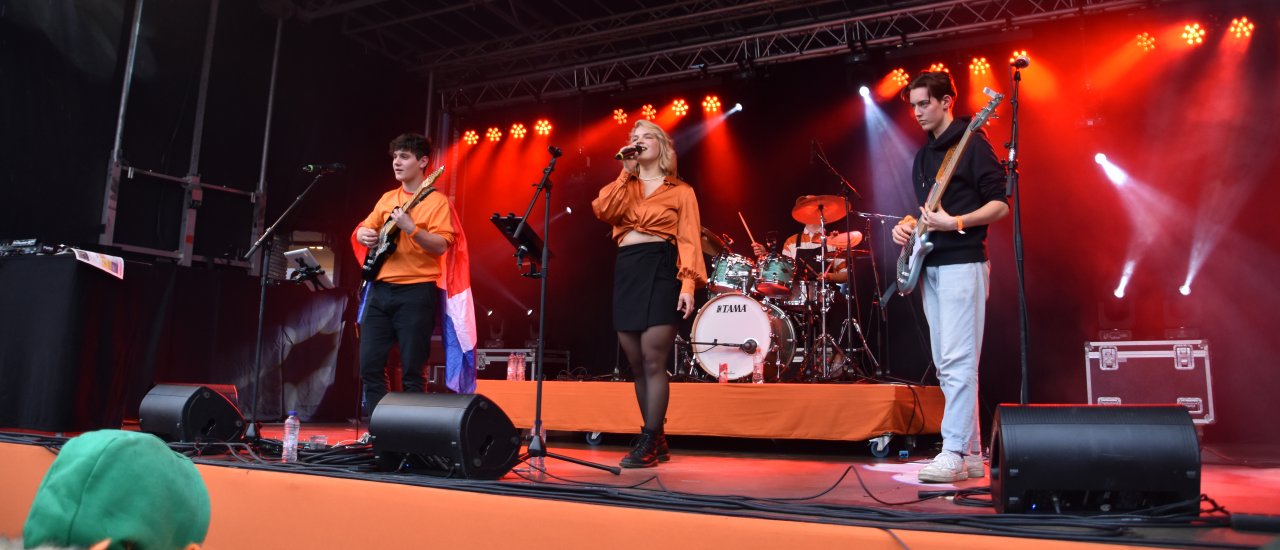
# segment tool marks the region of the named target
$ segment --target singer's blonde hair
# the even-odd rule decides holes
[[[653,132],[658,139],[659,147],[659,167],[664,175],[678,178],[677,164],[673,141],[661,127],[648,120],[642,119],[636,121],[629,136],[641,130]],[[638,175],[638,160],[623,161],[626,168],[632,174]]]

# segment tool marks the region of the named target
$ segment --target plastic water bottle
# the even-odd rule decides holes
[[[298,443],[300,432],[300,421],[296,414],[296,411],[290,411],[284,425],[283,449],[281,462],[298,462]]]
[[[522,382],[526,380],[525,361],[526,357],[525,357],[524,353],[516,353],[517,375],[517,380]]]
[[[506,380],[511,381],[516,381],[515,368],[516,368],[515,361],[516,353],[509,353],[507,364],[507,373]]]
[[[729,380],[729,374],[728,376],[729,366],[727,363],[721,363],[719,366],[718,379],[718,383],[727,384]]]
[[[764,361],[763,351],[758,349],[753,355],[752,383],[761,384],[764,382],[763,367],[763,359]]]

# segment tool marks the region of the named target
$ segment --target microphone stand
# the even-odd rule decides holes
[[[537,203],[539,195],[545,191],[544,202],[543,241],[540,270],[526,275],[540,279],[540,297],[537,347],[533,372],[536,386],[535,409],[535,417],[530,440],[525,453],[520,456],[521,460],[525,461],[547,457],[602,470],[618,475],[622,470],[618,467],[595,463],[547,451],[542,436],[542,423],[543,371],[545,356],[545,323],[548,281],[548,269],[550,242],[549,233],[551,186],[550,174],[554,171],[557,160],[563,153],[559,148],[552,146],[548,148],[552,158],[547,166],[521,221],[513,232],[513,237],[518,241],[533,207]]]
[[[268,241],[275,233],[277,229],[292,213],[316,184],[329,172],[321,171],[270,227],[266,228],[263,233],[244,255],[244,259],[250,259],[255,251],[259,251],[260,287],[253,372],[254,379],[253,400],[251,407],[251,419],[245,435],[248,440],[257,439],[260,435],[258,408],[260,393],[261,371],[266,293],[266,288],[270,284],[268,259],[271,245]]]
[[[1013,229],[1015,264],[1017,277],[1020,326],[1020,361],[1021,377],[1019,403],[1025,406],[1029,401],[1028,377],[1029,331],[1028,309],[1026,296],[1023,249],[1020,209],[1019,178],[1017,154],[1019,130],[1019,87],[1021,80],[1020,68],[1013,66],[1011,98],[1011,137],[1006,146],[1009,152],[1008,160],[1004,163],[1007,170],[1006,195],[1012,197],[1013,207]]]

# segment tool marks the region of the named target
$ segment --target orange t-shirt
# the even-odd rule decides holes
[[[405,231],[399,231],[395,252],[388,257],[377,275],[377,280],[397,284],[411,284],[437,281],[441,273],[439,257],[425,252]],[[435,234],[445,239],[450,245],[454,242],[455,228],[453,227],[447,198],[438,190],[426,196],[408,212],[418,229]],[[360,225],[375,230],[380,230],[394,208],[408,202],[414,196],[400,187],[383,194],[372,211]]]
[[[643,186],[635,175],[623,170],[616,180],[602,188],[592,206],[597,217],[613,226],[612,236],[619,244],[627,233],[633,230],[660,237],[677,246],[677,277],[681,282],[681,293],[691,293],[696,286],[705,285],[707,275],[701,249],[701,226],[698,206],[693,187],[675,177],[667,176],[659,187],[648,197],[643,197]]]

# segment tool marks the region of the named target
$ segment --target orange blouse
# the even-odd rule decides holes
[[[707,276],[701,249],[701,224],[697,202],[693,188],[686,183],[668,175],[649,197],[643,197],[643,187],[637,176],[623,170],[616,180],[602,188],[592,205],[596,217],[613,226],[612,236],[618,244],[632,230],[660,237],[677,246],[677,277],[681,282],[681,293],[691,293],[696,286],[704,286]]]

